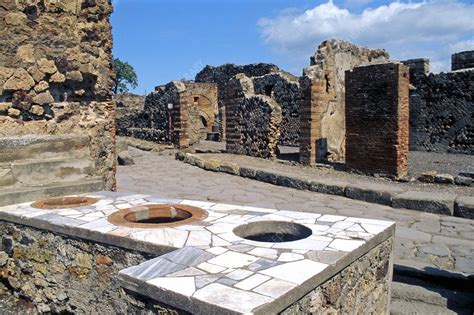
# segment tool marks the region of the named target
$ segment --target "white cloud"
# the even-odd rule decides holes
[[[384,48],[396,59],[402,59],[426,57],[432,59],[432,71],[449,70],[450,55],[453,51],[472,49],[474,40],[474,5],[453,0],[438,2],[412,2],[408,3],[396,2],[373,8],[367,8],[360,13],[353,13],[347,9],[340,8],[331,1],[324,3],[304,12],[289,14],[285,13],[273,18],[263,18],[259,20],[263,40],[278,51],[298,60],[308,60],[309,55],[313,53],[320,42],[330,38],[344,39],[357,44],[378,48]]]

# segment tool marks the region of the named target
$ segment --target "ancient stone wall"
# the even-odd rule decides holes
[[[218,105],[219,111],[218,120],[221,125],[221,130],[222,132],[220,136],[223,141],[226,137],[225,131],[226,129],[226,121],[225,108],[228,102],[225,96],[225,91],[230,80],[237,74],[242,73],[249,77],[254,77],[263,76],[270,73],[279,71],[279,69],[276,65],[270,64],[260,63],[258,64],[252,64],[241,66],[230,64],[226,64],[216,67],[208,65],[196,75],[195,82],[209,83],[213,83],[217,84],[218,92]]]
[[[122,94],[117,94],[113,96],[113,100],[116,102],[117,110],[116,116],[121,117],[131,112],[143,110],[146,96],[143,96],[130,93],[124,93]]]
[[[227,134],[226,143],[226,152],[266,158],[275,158],[280,134],[280,127],[282,119],[282,111],[279,105],[270,97],[261,95],[255,95],[255,92],[252,80],[243,74],[238,74],[229,82],[225,92],[229,103],[226,107]]]
[[[376,63],[388,60],[389,56],[385,51],[377,49],[373,50],[355,45],[344,41],[329,40],[321,43],[316,53],[311,59],[311,66],[305,69],[303,75],[300,79],[301,95],[302,95],[301,106],[300,145],[300,162],[307,165],[327,161],[340,161],[345,159],[344,145],[346,132],[345,127],[345,95],[344,74],[346,70],[350,70],[357,66],[370,63]]]
[[[168,84],[156,87],[154,92],[150,93],[146,98],[143,110],[133,111],[117,119],[116,123],[117,127],[117,134],[121,136],[129,136],[146,140],[158,142],[171,142],[179,146],[187,146],[199,142],[200,139],[205,138],[207,133],[212,131],[215,121],[215,117],[217,113],[217,88],[215,84],[173,81]],[[169,122],[169,116],[168,104],[172,104],[171,117],[171,135],[169,132],[170,127]]]
[[[373,65],[358,67],[346,72],[346,116],[346,165],[354,169],[371,174],[386,174],[398,176],[405,176],[408,170],[409,114],[409,69],[401,63],[387,63],[385,64]]]
[[[452,55],[451,62],[451,66],[452,71],[464,69],[474,68],[474,50],[470,50],[472,51],[466,51],[457,53]]]
[[[435,74],[431,73],[416,71],[416,67],[410,67],[410,83],[413,87],[410,91],[410,150],[420,151],[474,154],[474,70],[461,70],[453,72]],[[453,61],[461,57],[463,53],[453,55]],[[458,65],[453,64],[453,68],[463,67],[460,61]],[[406,65],[411,66],[410,62],[402,61]]]
[[[253,79],[255,94],[265,95],[275,100],[282,109],[282,120],[280,128],[281,132],[278,144],[290,146],[299,146],[300,116],[300,91],[298,78],[282,72],[268,74],[260,77],[254,77]]]
[[[390,314],[390,288],[392,276],[392,255],[393,239],[388,239],[351,264],[334,277],[327,281],[282,312],[280,313],[285,315],[310,314]]]
[[[111,68],[112,33],[108,18],[113,9],[109,0],[81,1],[46,1],[40,0],[22,1],[0,0],[0,40],[2,44],[0,48],[0,136],[12,136],[26,134],[73,134],[88,135],[90,139],[91,154],[96,166],[96,174],[104,178],[106,189],[113,189],[115,185],[115,129],[114,125],[115,107],[111,95],[111,88],[113,84],[113,74]]]
[[[6,314],[47,313],[114,314],[120,313],[135,314],[153,313],[166,314],[182,314],[186,313],[125,290],[119,285],[118,272],[123,269],[140,263],[154,257],[147,254],[73,238],[52,233],[46,231],[5,222],[0,222],[0,284],[0,293],[3,309]]]

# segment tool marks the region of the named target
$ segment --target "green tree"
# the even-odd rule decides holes
[[[116,77],[114,89],[114,94],[120,93],[124,93],[129,91],[129,86],[135,89],[138,85],[137,75],[133,67],[127,62],[122,61],[118,58],[114,58],[112,62],[116,73]]]

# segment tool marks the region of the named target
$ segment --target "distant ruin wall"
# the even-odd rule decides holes
[[[117,112],[116,116],[121,117],[127,114],[131,111],[136,111],[143,110],[145,102],[146,96],[143,96],[130,93],[124,93],[122,94],[117,94],[113,96],[113,99],[116,103],[117,108]]]
[[[226,148],[227,152],[232,153],[272,159],[276,157],[277,147],[280,134],[280,128],[282,117],[282,112],[280,106],[271,98],[267,96],[255,95],[254,87],[251,79],[240,73],[232,79],[229,83],[226,90],[226,96],[230,103],[226,106],[227,124],[227,129]]]
[[[474,71],[461,71],[426,75],[420,74],[411,77],[411,84],[415,87],[410,92],[410,150],[436,152],[474,154]]]
[[[389,56],[385,51],[378,49],[372,50],[364,47],[360,47],[344,41],[330,40],[321,43],[316,53],[311,59],[311,66],[303,70],[304,74],[300,79],[301,93],[302,97],[300,109],[301,113],[300,138],[300,162],[307,165],[327,161],[340,161],[345,159],[345,94],[344,77],[345,71],[364,64],[384,62],[388,60]]]
[[[0,31],[0,117],[0,136],[11,136],[25,134],[72,134],[89,135],[92,158],[95,162],[97,175],[104,178],[106,189],[113,189],[115,185],[115,105],[112,101],[113,74],[111,64],[112,35],[109,20],[112,9],[110,0],[78,1],[43,1],[37,0],[25,1],[0,0],[0,19],[2,27]]]
[[[273,73],[260,77],[253,78],[255,93],[261,95],[265,95],[275,100],[282,109],[282,120],[280,128],[281,134],[278,142],[280,145],[295,146],[299,146],[300,118],[300,91],[298,78],[290,76],[286,76],[282,73]]]
[[[346,88],[346,165],[362,172],[372,174],[383,174],[399,176],[405,176],[408,171],[408,146],[409,138],[408,134],[409,96],[409,71],[407,67],[399,63],[388,63],[384,64],[356,67],[351,71],[347,71],[345,84]]]
[[[215,117],[217,113],[217,86],[214,84],[173,81],[168,84],[156,87],[155,91],[149,94],[146,98],[143,110],[130,110],[129,113],[117,118],[117,134],[121,136],[128,136],[156,142],[172,142],[179,146],[187,146],[198,142],[205,137],[207,132],[211,132],[215,121]],[[168,104],[172,104],[171,115],[171,133],[169,132],[170,126]]]

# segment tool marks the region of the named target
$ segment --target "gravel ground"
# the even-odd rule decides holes
[[[455,154],[439,153],[415,151],[409,151],[409,172],[411,176],[416,176],[424,172],[436,170],[439,173],[447,173],[456,176],[459,172],[466,171],[474,172],[474,156],[461,154]]]

